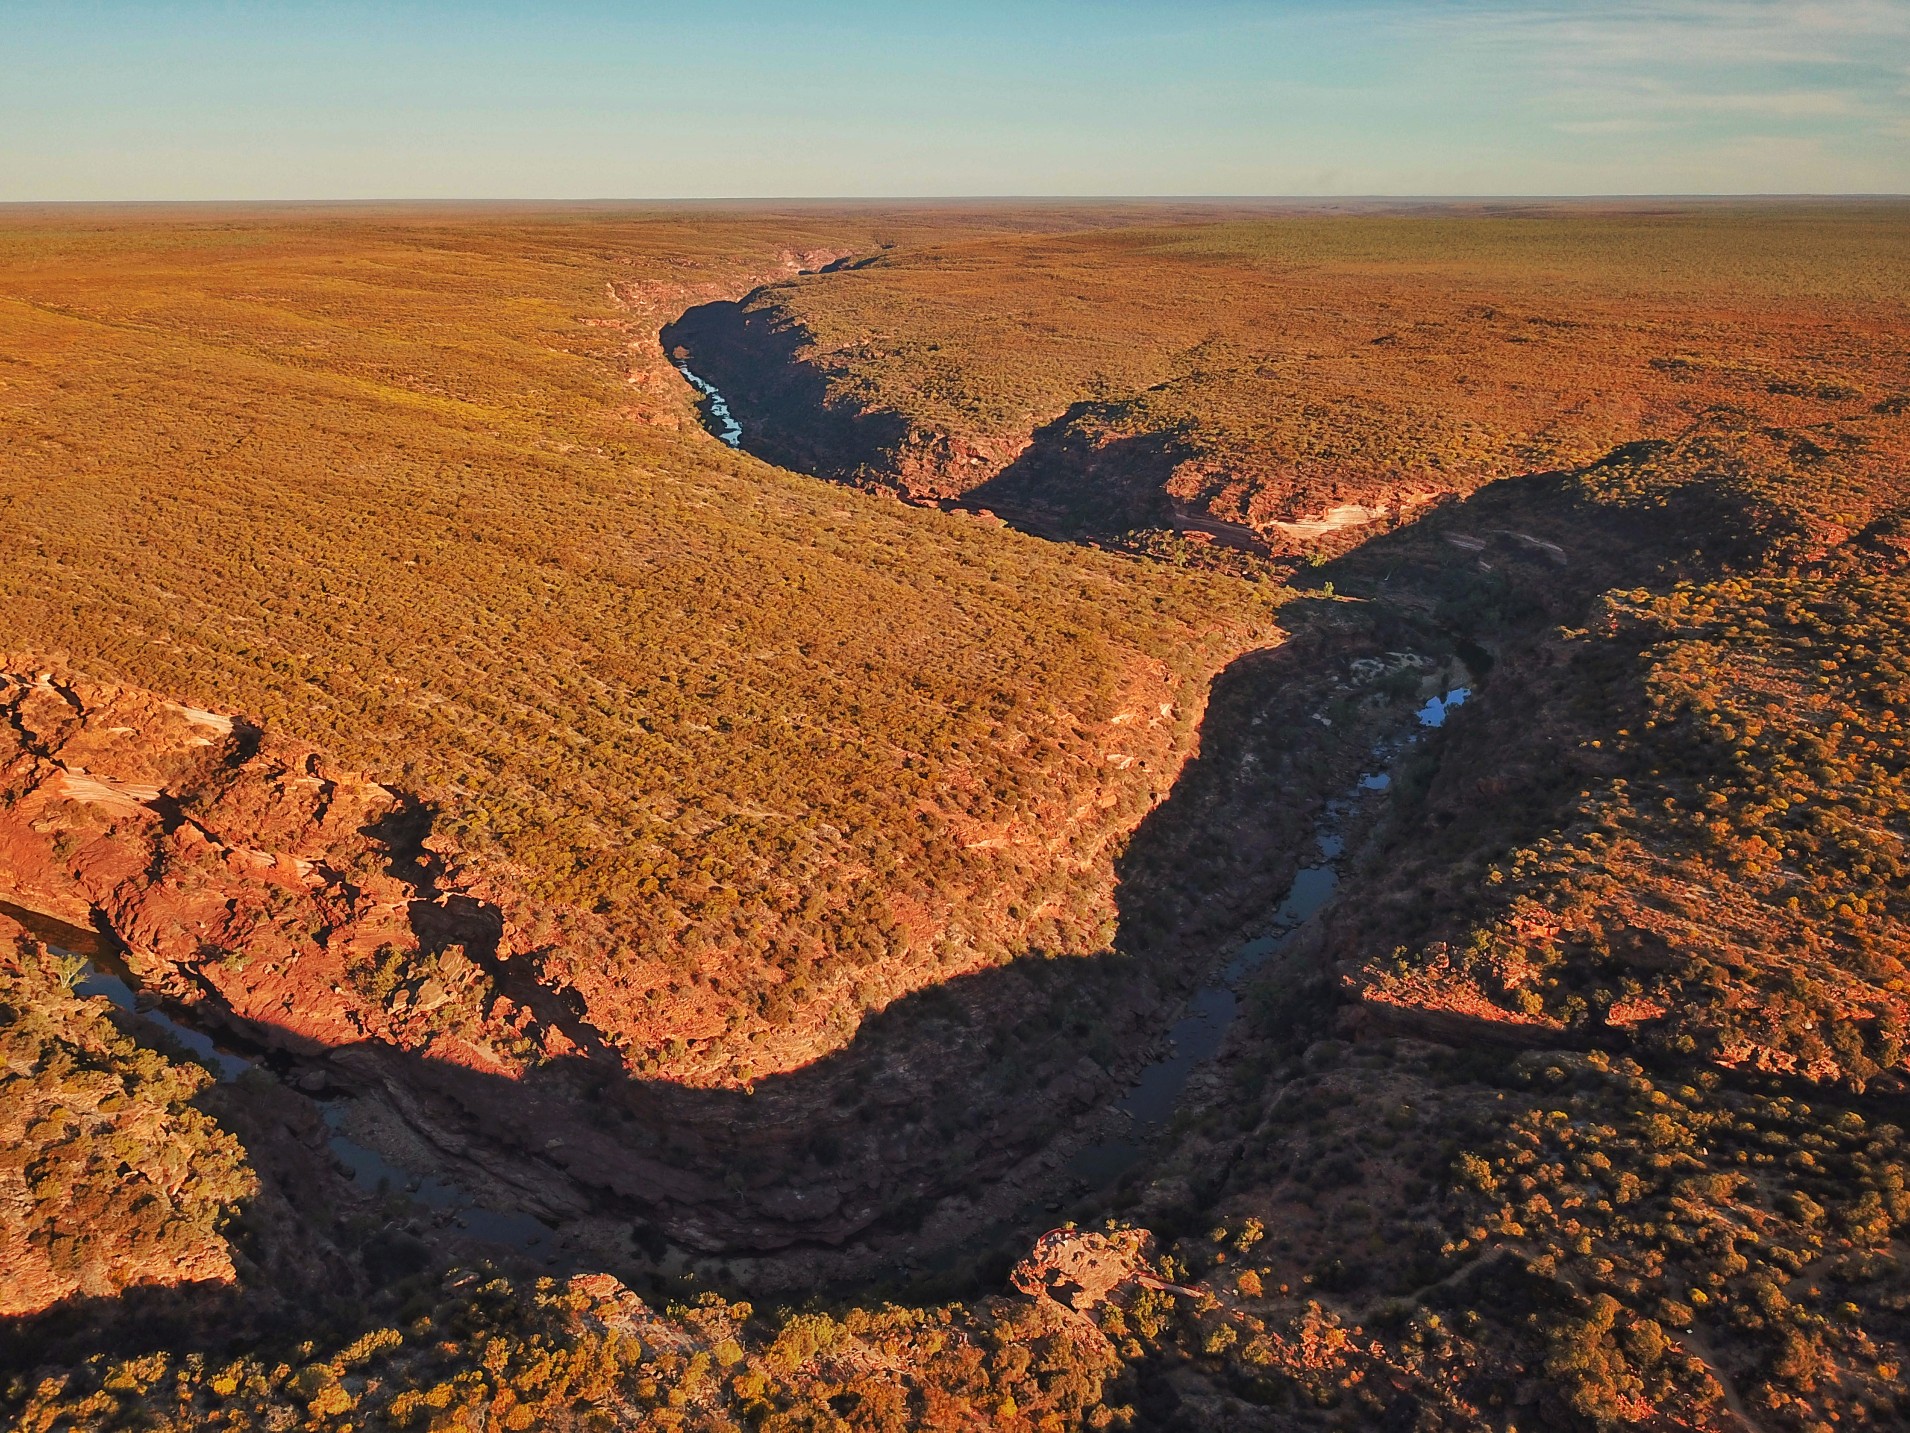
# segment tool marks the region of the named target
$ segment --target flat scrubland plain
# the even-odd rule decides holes
[[[1094,233],[971,236],[879,254],[822,278],[767,285],[744,305],[742,347],[781,348],[817,377],[831,409],[864,418],[862,440],[826,455],[840,471],[927,497],[962,497],[1058,534],[1145,545],[1177,530],[1203,540],[1224,523],[1284,552],[1305,553],[1436,497],[1516,474],[1590,462],[1624,442],[1675,434],[1708,404],[1748,401],[1775,420],[1805,424],[1831,399],[1893,389],[1901,374],[1902,210],[1887,206],[1741,208],[1720,204],[1660,210],[1452,210],[1153,227]]]
[[[695,427],[678,377],[662,368],[645,305],[681,303],[894,238],[923,217],[332,214],[30,215],[1,227],[4,646],[19,667],[139,686],[309,744],[441,812],[437,829],[514,904],[513,934],[633,1067],[732,1082],[808,1060],[847,1039],[862,1013],[906,989],[1031,950],[1081,954],[1105,946],[1112,918],[1107,843],[1167,789],[1215,668],[1271,630],[1261,595],[913,513],[783,474],[721,449]],[[1144,714],[1142,747],[1116,741],[1121,713]]]
[[[1268,883],[1315,859],[1312,815],[1356,786],[1431,690],[1463,679],[1472,697],[1395,760],[1389,789],[1343,807],[1339,896],[1241,989],[1243,1017],[1124,1174],[1021,1185],[996,1231],[961,1224],[920,1180],[874,1274],[846,1236],[795,1298],[747,1300],[722,1263],[687,1282],[673,1250],[538,1271],[498,1249],[489,1268],[407,1200],[335,1189],[309,1099],[260,1073],[228,1085],[71,987],[74,966],[0,921],[7,1116],[0,1245],[28,1276],[5,1337],[4,1408],[22,1427],[1307,1428],[1892,1428],[1910,1419],[1910,925],[1910,750],[1910,207],[1885,204],[1446,207],[1333,215],[1081,211],[252,215],[161,221],[34,215],[6,229],[8,469],[6,757],[0,855],[71,919],[89,912],[198,974],[258,1027],[335,1028],[534,1090],[548,1068],[623,1066],[667,1086],[722,1086],[849,1042],[863,1009],[895,1000],[884,1040],[970,1022],[949,1049],[1026,1062],[1005,1021],[1025,1015],[1078,1099],[1132,1053],[1093,1044],[1097,970],[1201,974]],[[974,1148],[963,1083],[923,1119],[880,1077],[841,1085],[834,1124],[760,1093],[705,1108],[737,1128],[765,1104],[807,1137],[798,1156],[732,1150],[706,1195],[814,1205],[869,1146]],[[709,442],[668,370],[658,329],[730,395],[752,446],[935,511],[794,475]],[[1025,1005],[990,1029],[947,977],[987,969]],[[249,912],[245,943],[207,936],[214,896]],[[643,1132],[606,1123],[589,1158],[606,1165]],[[992,962],[1115,944],[1115,960]]]

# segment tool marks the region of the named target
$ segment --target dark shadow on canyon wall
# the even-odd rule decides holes
[[[534,956],[508,960],[499,955],[505,928],[503,912],[495,905],[465,894],[442,891],[441,884],[446,873],[444,858],[427,843],[438,814],[429,804],[400,792],[398,808],[363,832],[385,845],[388,873],[412,888],[413,896],[406,904],[406,919],[422,951],[434,954],[453,948],[484,972],[496,990],[532,1012],[539,1025],[562,1032],[571,1044],[592,1058],[616,1058],[604,1035],[586,1020],[573,994],[553,990],[536,979]]]
[[[1139,528],[1171,526],[1175,511],[1165,488],[1177,466],[1192,453],[1177,433],[1162,431],[1108,438],[1096,435],[1097,420],[1115,417],[1119,405],[1081,401],[1051,422],[1036,429],[1029,447],[1002,471],[965,492],[962,506],[989,510],[1023,531],[1061,541],[1109,539]]]
[[[813,340],[799,325],[779,320],[774,311],[749,310],[743,302],[719,301],[694,307],[660,330],[659,339],[671,361],[686,365],[722,393],[742,427],[741,448],[764,460],[803,473],[844,482],[866,481],[891,468],[912,428],[902,413],[866,412],[830,399],[824,372],[796,357]]]
[[[275,1028],[178,1010],[266,1067],[205,1094],[202,1104],[245,1144],[268,1187],[232,1230],[242,1286],[131,1290],[123,1298],[80,1300],[0,1329],[0,1365],[30,1363],[111,1325],[124,1348],[225,1348],[235,1329],[289,1331],[332,1302],[346,1312],[415,1263],[487,1256],[537,1275],[608,1270],[643,1288],[665,1243],[725,1261],[757,1255],[805,1259],[819,1286],[880,1279],[852,1256],[872,1241],[955,1278],[998,1289],[1007,1261],[1087,1191],[1041,1161],[1048,1146],[1115,1101],[1168,1027],[1176,999],[1229,950],[1231,910],[1250,914],[1260,891],[1271,899],[1299,859],[1288,835],[1305,829],[1307,765],[1249,754],[1289,740],[1291,703],[1306,701],[1306,661],[1297,651],[1244,657],[1219,678],[1200,757],[1137,832],[1119,870],[1120,935],[1112,952],[1055,959],[1038,953],[918,991],[865,1018],[850,1045],[803,1068],[760,1081],[753,1091],[700,1089],[628,1075],[602,1044],[508,1079],[374,1041],[321,1049]],[[551,1245],[527,1255],[431,1227],[406,1201],[353,1193],[331,1165],[318,1101],[300,1091],[376,1102],[434,1151],[431,1163],[404,1162],[405,1172],[462,1185],[485,1210],[531,1215],[557,1227],[584,1220],[626,1229],[621,1254]],[[479,902],[438,893],[423,808],[407,807],[378,830],[416,895],[409,913],[426,951],[455,945],[514,996],[531,977],[529,958],[497,959],[497,914]],[[1266,781],[1241,786],[1240,773],[1264,768],[1291,798],[1265,801]]]
[[[742,430],[741,448],[765,460],[818,478],[895,491],[910,500],[985,511],[1030,534],[1063,541],[1113,539],[1133,529],[1170,526],[1175,513],[1165,485],[1190,451],[1177,433],[1163,432],[1108,437],[1106,430],[1119,415],[1120,404],[1084,400],[1035,430],[1026,449],[996,472],[982,456],[967,453],[942,436],[920,432],[904,413],[865,409],[829,395],[826,371],[801,353],[813,340],[804,328],[745,298],[742,302],[716,302],[691,308],[658,334],[667,355],[719,389]],[[973,483],[970,471],[991,474]]]
[[[1118,935],[1111,953],[1053,960],[1036,953],[911,994],[864,1021],[850,1045],[805,1067],[761,1081],[753,1091],[697,1089],[631,1076],[599,1046],[509,1080],[377,1043],[296,1051],[273,1029],[252,1030],[282,1073],[333,1091],[387,1100],[441,1152],[444,1177],[483,1172],[486,1201],[561,1224],[584,1216],[629,1227],[627,1260],[592,1256],[573,1265],[644,1278],[663,1240],[722,1258],[809,1251],[823,1268],[876,1237],[934,1256],[938,1203],[971,1201],[1004,1179],[1039,1203],[1010,1208],[1027,1228],[975,1220],[1009,1243],[1050,1221],[1056,1182],[1037,1166],[1044,1148],[1116,1098],[1168,1024],[1176,995],[1198,983],[1274,902],[1309,849],[1318,808],[1366,758],[1366,747],[1346,740],[1370,695],[1348,679],[1359,660],[1405,649],[1459,651],[1479,670],[1500,657],[1531,664],[1550,628],[1582,619],[1596,595],[1610,587],[1701,575],[1787,539],[1786,520],[1751,507],[1729,481],[1701,479],[1644,503],[1589,503],[1570,473],[1512,479],[1450,503],[1318,570],[1337,590],[1291,609],[1292,640],[1239,659],[1215,679],[1198,749],[1165,800],[1141,822],[1117,864]],[[117,1300],[85,1301],[0,1330],[0,1358],[29,1357],[111,1312],[177,1348],[176,1331],[204,1315],[208,1339],[234,1319],[233,1291],[142,1291]],[[456,940],[507,990],[519,976],[497,951],[491,914],[438,899],[432,872],[418,869],[414,925],[427,946]],[[1502,787],[1475,802],[1531,829],[1551,818],[1551,797]],[[1469,721],[1482,773],[1494,755],[1493,726],[1524,718],[1514,692],[1501,713],[1488,702]],[[371,1218],[352,1257],[390,1262],[407,1251],[377,1242],[397,1216]],[[271,1158],[267,1128],[300,1124],[289,1108],[239,1133],[260,1160]],[[1500,821],[1461,844],[1496,847],[1523,836]],[[392,847],[416,853],[427,829],[414,816]],[[1442,803],[1474,800],[1451,782],[1427,786]],[[270,1099],[312,1103],[274,1083]]]

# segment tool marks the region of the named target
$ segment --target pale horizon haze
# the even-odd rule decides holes
[[[1375,0],[1371,3],[1067,0],[1023,4],[729,3],[248,3],[208,0],[8,0],[0,10],[0,201],[396,199],[638,199],[1021,196],[1762,194],[1910,192],[1910,0],[1647,0],[1610,4],[1525,4],[1502,0]]]

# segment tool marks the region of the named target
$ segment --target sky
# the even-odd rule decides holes
[[[378,0],[0,0],[0,201],[88,200],[1226,195],[1437,195],[1910,192],[1910,0],[1617,0],[1613,3],[1517,3],[1513,0],[840,0],[620,0]]]

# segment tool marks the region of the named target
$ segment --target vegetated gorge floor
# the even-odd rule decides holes
[[[23,1425],[546,1426],[580,1410],[628,1426],[1893,1426],[1905,1405],[1902,878],[1906,212],[1878,205],[1123,207],[18,211],[0,223],[6,726],[0,729],[0,1038],[8,1052],[6,1407]]]

